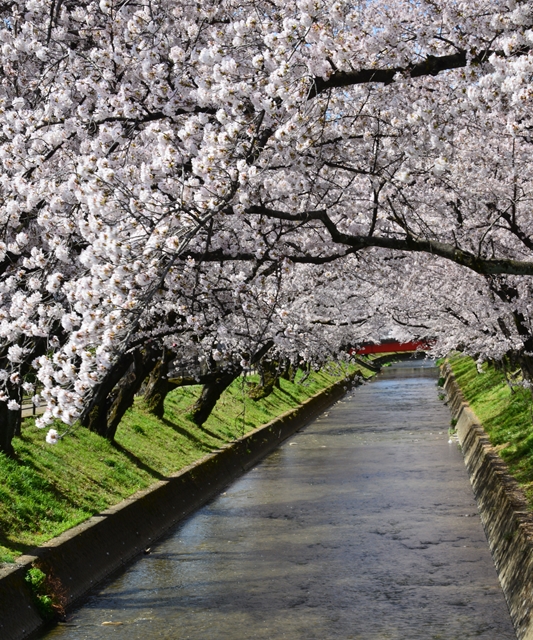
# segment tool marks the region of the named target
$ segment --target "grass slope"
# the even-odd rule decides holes
[[[493,445],[498,448],[499,454],[508,465],[510,471],[525,492],[529,505],[533,509],[533,446],[532,397],[530,391],[522,388],[510,388],[503,374],[484,363],[482,368],[483,372],[479,374],[475,363],[470,357],[454,356],[448,360],[466,399],[481,421]]]
[[[138,491],[177,471],[214,450],[295,407],[317,392],[344,377],[346,372],[335,366],[310,375],[304,384],[294,384],[282,379],[278,389],[265,399],[254,401],[247,397],[247,386],[244,380],[238,380],[223,394],[211,416],[200,429],[186,417],[199,394],[201,387],[188,387],[176,390],[167,396],[165,417],[161,420],[147,413],[140,398],[122,420],[114,445],[83,428],[77,428],[55,446],[45,444],[43,432],[34,428],[33,419],[25,420],[22,436],[14,441],[16,460],[11,460],[0,453],[0,562],[12,562],[17,556],[46,541]],[[257,376],[248,376],[247,381],[258,381]]]

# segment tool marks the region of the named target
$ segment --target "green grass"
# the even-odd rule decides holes
[[[115,445],[81,427],[76,428],[56,445],[47,445],[44,441],[44,433],[34,427],[33,419],[25,420],[21,437],[14,440],[16,459],[10,459],[0,453],[0,562],[12,562],[15,558],[136,492],[181,469],[214,450],[280,415],[345,376],[339,367],[332,367],[313,374],[302,384],[294,384],[282,379],[279,386],[270,396],[256,402],[247,397],[247,381],[238,380],[223,394],[212,414],[200,429],[186,417],[199,394],[200,387],[188,387],[176,390],[167,396],[165,417],[160,421],[145,410],[141,398],[126,414],[118,430]],[[256,376],[248,376],[248,382],[258,381]]]
[[[514,476],[523,489],[529,504],[533,510],[533,411],[531,390],[515,387],[511,390],[503,374],[485,363],[482,368],[483,373],[478,373],[475,362],[470,358],[457,355],[449,358],[450,365],[466,399],[482,423],[493,445],[498,448],[499,454],[509,466],[510,473]]]

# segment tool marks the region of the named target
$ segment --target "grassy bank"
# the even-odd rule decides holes
[[[41,544],[121,500],[192,463],[212,451],[297,406],[311,396],[342,378],[344,374],[337,366],[310,375],[304,384],[292,383],[283,379],[271,395],[259,401],[252,401],[247,395],[247,383],[241,379],[234,382],[221,398],[212,414],[201,429],[185,417],[199,395],[200,387],[188,387],[176,390],[167,396],[165,417],[160,421],[145,410],[140,398],[128,412],[118,430],[115,445],[82,428],[76,428],[55,446],[44,443],[44,433],[36,429],[32,419],[26,419],[21,437],[14,440],[16,459],[12,460],[0,454],[0,562],[9,562],[32,547]],[[256,377],[249,376],[248,382],[258,381]]]
[[[462,356],[453,356],[448,360],[466,399],[481,421],[491,441],[507,464],[511,473],[520,484],[526,495],[529,504],[533,509],[533,408],[531,391],[515,387],[511,389],[502,373],[484,363],[482,373],[478,372],[475,362],[470,358]]]

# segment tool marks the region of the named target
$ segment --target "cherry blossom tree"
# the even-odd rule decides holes
[[[468,283],[481,281],[472,318],[488,316],[516,352],[529,353],[530,277],[533,273],[530,203],[533,14],[529,3],[510,0],[325,2],[321,0],[254,2],[235,0],[172,3],[165,0],[84,2],[28,0],[1,4],[0,140],[2,237],[0,247],[0,351],[2,450],[9,452],[11,436],[18,430],[22,392],[32,395],[37,387],[48,408],[40,423],[109,420],[109,393],[115,393],[117,422],[135,387],[173,347],[186,360],[241,362],[272,342],[277,356],[315,358],[343,348],[363,330],[374,336],[392,320],[381,312],[398,304],[392,289],[399,284],[391,265],[399,252],[420,255],[418,276],[434,298],[436,271],[444,297],[429,309],[431,333],[445,336],[448,322],[456,323],[447,347],[471,341],[463,321],[446,320],[455,277]],[[350,295],[355,282],[364,284],[367,305]],[[500,357],[502,350],[495,336],[483,355]]]

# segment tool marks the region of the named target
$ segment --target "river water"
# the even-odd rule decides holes
[[[243,640],[254,639],[327,640],[516,640],[485,538],[458,444],[448,442],[449,411],[438,398],[435,369],[427,369],[427,363],[404,363],[388,368],[377,380],[356,389],[185,522],[118,578],[103,587],[64,623],[43,636],[48,640]]]

